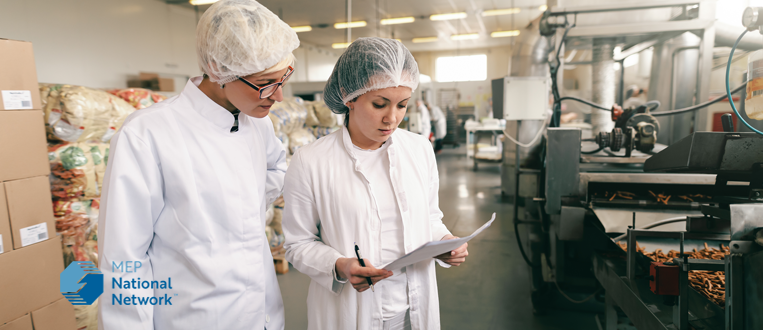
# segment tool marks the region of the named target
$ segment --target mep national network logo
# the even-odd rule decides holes
[[[104,289],[103,273],[90,261],[73,261],[60,275],[60,291],[69,302],[73,305],[92,305],[98,297],[103,293]]]

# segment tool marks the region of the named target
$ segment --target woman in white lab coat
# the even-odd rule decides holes
[[[342,129],[300,149],[293,157],[286,176],[284,189],[285,207],[283,222],[287,260],[312,279],[308,295],[308,329],[336,330],[365,329],[440,329],[439,308],[434,259],[389,272],[376,268],[396,259],[430,241],[454,238],[441,221],[443,215],[438,206],[439,181],[436,161],[431,146],[425,138],[404,130],[395,130],[404,116],[412,92],[418,85],[418,66],[410,53],[399,41],[379,38],[360,38],[351,44],[339,59],[324,91],[325,101],[334,112],[345,114],[345,124]],[[459,249],[438,257],[445,266],[461,264],[468,254],[465,244]],[[361,267],[355,256],[354,243],[359,247],[367,267]],[[376,283],[375,290],[370,290],[365,277],[369,277]]]
[[[222,0],[211,6],[201,18],[197,28],[197,53],[204,76],[192,78],[179,95],[131,115],[111,142],[111,154],[104,185],[99,229],[100,269],[104,275],[105,290],[99,303],[99,330],[174,329],[277,330],[284,328],[283,304],[265,231],[265,207],[280,195],[286,168],[284,151],[267,116],[270,106],[283,99],[281,86],[293,70],[293,51],[299,44],[296,33],[274,14],[254,0]],[[169,284],[160,288],[151,286],[152,281]],[[130,282],[139,285],[115,286],[115,279],[119,283]],[[150,297],[165,298],[153,306]]]
[[[417,99],[416,106],[417,104],[417,109],[421,114],[421,132],[420,134],[428,140],[430,140],[431,130],[431,121],[430,112],[428,108],[423,101]]]
[[[446,117],[441,108],[435,105],[430,107],[427,103],[426,105],[431,111],[431,115],[432,119],[435,123],[435,128],[434,139],[435,137],[434,150],[437,154],[442,148],[442,142],[444,138],[447,134],[447,124]]]

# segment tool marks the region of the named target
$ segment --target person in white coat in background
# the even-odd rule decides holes
[[[407,103],[418,84],[419,76],[417,64],[411,54],[400,41],[380,38],[359,38],[341,55],[324,90],[325,102],[334,113],[345,114],[345,123],[341,129],[299,150],[293,157],[286,175],[284,191],[285,205],[283,223],[285,238],[286,258],[299,271],[311,277],[307,300],[308,312],[308,329],[333,330],[363,330],[440,329],[438,296],[434,258],[390,272],[377,268],[402,256],[428,242],[455,238],[442,222],[443,214],[438,205],[439,176],[433,149],[427,140],[417,134],[396,129],[406,113]],[[456,250],[437,257],[442,266],[460,265],[469,253],[465,244]],[[362,268],[355,255],[356,242],[367,265]],[[370,277],[376,285],[374,290],[370,290],[366,277]]]
[[[240,330],[284,330],[284,308],[265,231],[265,207],[281,194],[286,169],[285,152],[267,116],[272,105],[283,99],[281,86],[293,71],[293,51],[300,44],[295,32],[265,7],[253,0],[221,0],[210,7],[202,16],[197,26],[197,54],[204,76],[192,78],[178,96],[131,114],[111,142],[111,154],[105,179],[99,225],[100,269],[104,275],[105,290],[99,305],[99,330],[197,329]]]
[[[434,136],[435,140],[434,145],[434,149],[435,153],[439,153],[443,147],[443,140],[447,133],[447,124],[446,117],[441,108],[435,105],[431,106],[428,104],[425,105],[431,110],[432,120],[434,121],[435,125],[434,124],[435,129]]]
[[[416,105],[417,103],[417,109],[421,114],[421,132],[420,134],[428,140],[430,140],[431,130],[432,127],[431,122],[430,112],[428,108],[423,101],[417,100]]]

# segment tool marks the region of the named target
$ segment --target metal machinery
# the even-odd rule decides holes
[[[517,161],[515,225],[526,225],[529,233],[520,243],[521,252],[532,269],[533,289],[532,301],[537,312],[547,308],[557,288],[567,299],[574,292],[599,300],[605,315],[602,328],[617,329],[618,314],[624,313],[637,329],[763,329],[763,285],[763,212],[763,136],[753,133],[734,132],[726,117],[725,132],[695,132],[705,126],[703,110],[695,101],[708,99],[712,52],[717,40],[713,23],[715,0],[687,1],[667,0],[593,6],[555,6],[537,24],[542,35],[555,36],[555,48],[574,47],[601,48],[606,54],[614,43],[626,45],[618,59],[596,54],[593,60],[607,63],[603,68],[650,47],[666,49],[672,60],[653,60],[652,81],[658,80],[659,66],[669,62],[669,86],[693,86],[688,100],[672,87],[667,96],[654,92],[665,108],[691,107],[691,111],[664,111],[649,104],[633,109],[611,108],[609,113],[591,115],[592,124],[598,128],[592,138],[583,138],[578,128],[549,128],[540,158],[541,169],[522,169],[526,162]],[[681,13],[667,21],[588,26],[579,26],[583,14],[596,14],[681,7]],[[681,65],[682,47],[693,47],[695,58],[689,62],[695,72],[685,80],[676,66]],[[606,95],[596,96],[597,83],[603,89],[616,87],[610,76],[597,79],[594,73],[594,105],[615,103]],[[714,259],[690,259],[686,253],[714,253]],[[644,253],[657,254],[669,251],[660,263],[651,259]],[[694,46],[674,42],[694,38],[698,39]],[[552,66],[551,74],[558,80],[562,71]],[[714,285],[702,275],[712,277],[721,284]],[[523,220],[517,214],[524,199]],[[533,177],[529,180],[519,180],[520,176]]]

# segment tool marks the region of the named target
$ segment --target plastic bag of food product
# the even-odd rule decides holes
[[[97,230],[99,199],[85,200],[54,201],[54,212],[56,224],[56,231],[62,238],[65,266],[74,261],[91,261],[98,265]]]
[[[128,115],[136,109],[120,98],[103,91],[88,88],[80,86],[64,85],[44,85],[40,86],[41,96],[46,96],[45,106],[44,110],[46,126],[48,133],[48,139],[52,141],[79,142],[91,141],[108,142],[113,135],[121,126]]]
[[[82,197],[94,198],[100,196],[108,155],[108,144],[87,143],[71,144],[49,144],[49,160],[51,167],[51,190],[55,199],[68,199]]]
[[[316,102],[305,101],[305,105],[307,112],[306,121],[305,125],[308,127],[315,126],[319,126],[320,122],[318,118],[315,114],[315,111],[313,105]]]
[[[310,144],[316,140],[315,136],[306,129],[302,128],[293,131],[289,136],[289,149],[293,155],[300,147]]]
[[[136,109],[143,109],[167,99],[166,96],[154,92],[148,89],[138,88],[129,88],[127,89],[121,89],[110,90],[109,93],[121,98]]]
[[[78,330],[98,330],[97,313],[99,301],[100,300],[96,300],[93,304],[89,305],[78,305],[74,306],[76,325]]]
[[[273,125],[275,135],[276,134],[277,135],[282,132],[282,129],[280,120],[276,115],[271,112],[268,115],[268,117],[271,121]]]
[[[295,130],[304,127],[307,117],[307,108],[305,105],[305,101],[298,97],[291,98],[286,98],[281,102],[275,103],[271,109],[270,114],[272,114],[280,124],[280,130],[288,134],[292,133]]]
[[[322,101],[317,101],[312,104],[314,113],[318,120],[319,120],[319,124],[314,126],[333,127],[338,125],[337,121],[337,117],[326,104]],[[312,124],[307,126],[313,126]]]
[[[75,144],[55,144],[48,147],[51,172],[50,178],[51,190],[54,200],[69,200],[84,197],[89,183],[95,185],[95,173],[92,167],[92,163],[85,154],[85,152]]]
[[[266,213],[266,225],[270,225],[271,221],[272,222],[274,215],[274,207],[272,204],[267,208]]]
[[[99,197],[102,191],[103,180],[104,180],[109,151],[109,144],[101,143],[81,143],[77,145],[84,152],[89,161],[92,162],[92,166],[95,183],[91,188],[89,185],[85,192],[85,197]],[[88,180],[88,184],[90,184],[91,180]]]
[[[275,229],[270,226],[266,226],[265,230],[266,232],[266,238],[267,238],[272,252],[274,247],[275,248],[281,248],[285,240],[284,234],[276,232]]]
[[[340,127],[328,127],[314,126],[312,127],[308,127],[307,130],[317,138],[315,139],[317,139],[330,134],[338,130],[339,130]]]

